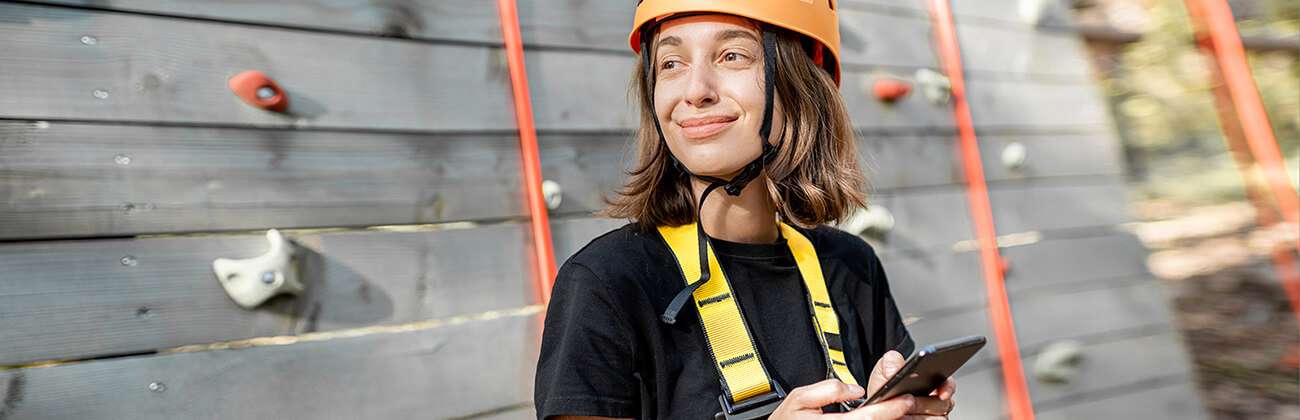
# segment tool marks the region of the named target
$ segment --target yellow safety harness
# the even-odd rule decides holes
[[[661,226],[658,230],[673,252],[688,287],[695,287],[692,296],[716,367],[720,375],[723,393],[719,398],[723,410],[715,418],[746,419],[757,418],[770,414],[785,396],[785,392],[770,377],[759,356],[740,307],[712,249],[707,249],[707,254],[701,253],[700,246],[708,247],[708,240],[699,240],[695,223],[676,227]],[[849,384],[858,384],[847,366],[840,333],[838,320],[828,293],[818,257],[810,241],[801,232],[781,222],[778,231],[786,239],[804,283],[812,314],[813,325],[819,339],[828,368],[827,375]],[[701,272],[701,260],[696,255],[707,256],[708,274]]]

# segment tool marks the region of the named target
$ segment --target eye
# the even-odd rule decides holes
[[[670,70],[675,69],[679,67],[681,63],[677,60],[665,60],[660,66],[660,70]]]
[[[754,61],[744,50],[730,50],[724,52],[719,58],[721,63],[729,65],[742,67],[748,65]]]

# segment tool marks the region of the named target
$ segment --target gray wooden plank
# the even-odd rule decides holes
[[[37,2],[224,21],[416,39],[440,42],[469,42],[501,44],[500,30],[494,3],[469,0],[416,0],[397,5],[358,1],[297,0],[274,2],[240,1],[236,4],[207,2],[199,0],[120,0],[108,3],[90,0],[44,0]],[[519,3],[519,18],[522,38],[528,46],[591,49],[628,53],[626,38],[635,3],[593,0],[538,0]],[[937,67],[935,58],[929,47],[930,22],[921,15],[890,13],[892,9],[866,5],[842,7],[839,12],[845,64],[861,66],[867,65]],[[971,26],[968,39],[982,39],[991,30],[1007,35],[994,34],[1000,47],[989,53],[1015,57],[1011,60],[985,59],[979,54],[972,54],[966,66],[983,71],[1027,73],[1042,73],[1045,66],[1076,74],[1087,68],[1049,60],[1037,60],[1034,67],[1025,67],[1027,55],[1059,55],[1060,51],[1044,45],[1061,46],[1051,34],[1030,34],[1024,37],[1015,37],[1020,31],[988,26]]]
[[[272,419],[447,418],[488,413],[531,401],[538,321],[536,316],[513,316],[408,332],[375,334],[292,344],[114,359],[51,367],[0,371],[0,390],[7,386],[6,420],[47,419]]]
[[[956,29],[960,45],[963,65],[967,72],[994,73],[1005,73],[1079,83],[1089,83],[1092,65],[1084,48],[1080,37],[1072,33],[1034,31],[1012,25],[977,25],[958,19],[959,25]]]
[[[236,124],[294,127],[358,127],[417,130],[508,130],[514,127],[508,74],[501,49],[478,46],[403,42],[349,36],[15,4],[0,4],[0,37],[8,40],[0,89],[0,115],[11,118],[94,119],[209,124]],[[627,57],[562,51],[528,56],[538,128],[599,129],[630,126],[625,89],[631,63]],[[264,70],[287,90],[291,104],[288,116],[269,113],[244,105],[227,88],[227,79],[243,70]],[[574,100],[558,97],[580,96],[585,105],[574,109]],[[97,40],[89,45],[78,40],[89,35]]]
[[[934,68],[938,66],[937,60],[929,43],[930,26],[928,21],[911,16],[891,14],[883,14],[873,10],[840,9],[838,14],[840,23],[842,66],[855,69],[871,68],[877,66],[892,68],[907,67],[921,67]]]
[[[951,109],[945,105],[931,103],[918,91],[892,103],[883,102],[877,99],[872,90],[875,82],[881,78],[910,78],[916,69],[908,68],[899,69],[893,68],[883,69],[874,67],[866,70],[843,69],[840,92],[854,126],[860,130],[894,132],[950,130],[954,127]]]
[[[968,78],[967,93],[975,126],[991,129],[1005,127],[1017,128],[1034,127],[1041,129],[1051,127],[1062,129],[1095,129],[1101,127],[1114,127],[1107,106],[1102,98],[1097,86],[1091,83],[1069,83],[1027,82],[1023,80],[982,75],[973,75]]]
[[[1179,336],[1175,331],[1168,330],[1139,336],[1081,342],[1081,362],[1076,376],[1066,383],[1045,383],[1035,376],[1036,363],[1041,354],[1024,354],[1023,361],[1029,391],[1036,413],[1046,415],[1086,411],[1093,407],[1124,404],[1125,395],[1151,387],[1163,387],[1186,383],[1192,376],[1191,365]],[[956,378],[958,388],[957,401],[961,418],[984,419],[1005,419],[1004,407],[988,403],[1001,402],[1003,388],[1000,365],[993,363],[964,366]],[[1195,401],[1199,398],[1192,388],[1181,388],[1183,399]],[[1121,416],[1118,418],[1149,418]],[[1078,418],[1104,418],[1100,417],[1073,417]],[[1204,418],[1200,415],[1192,418]]]
[[[978,254],[969,252],[957,253],[940,250],[936,251],[891,252],[883,251],[878,254],[888,280],[891,291],[901,310],[910,315],[924,315],[939,311],[960,308],[980,307],[984,303],[985,289],[980,273],[980,262]]]
[[[552,218],[550,224],[556,262],[561,263],[582,249],[593,239],[607,232],[620,228],[629,222],[621,219],[592,218]],[[527,239],[531,242],[531,236]]]
[[[1091,281],[1108,281],[1150,276],[1145,260],[1149,252],[1137,237],[1127,233],[1118,232],[1101,236],[1050,238],[1031,245],[1003,248],[1001,254],[1008,262],[1010,269],[1005,277],[1008,290],[1015,292],[1085,283]]]
[[[1043,231],[1084,227],[1111,226],[1131,221],[1132,217],[1128,212],[1128,190],[1121,177],[1098,177],[1082,179],[1077,183],[1061,185],[1061,181],[1044,179],[1027,180],[1022,183],[1008,183],[1009,185],[991,187],[989,192],[996,229],[999,234],[1004,234],[1039,230]]]
[[[1011,294],[1010,299],[1019,343],[1022,348],[1037,348],[1053,341],[1148,327],[1173,325],[1172,316],[1169,312],[1167,292],[1163,284],[1151,278],[1142,280],[1115,284],[1107,284],[1095,289],[1078,291],[1072,290],[1054,294]]]
[[[1032,399],[1042,408],[1052,408],[1067,405],[1080,396],[1091,394],[1104,394],[1109,390],[1156,379],[1173,376],[1192,377],[1193,366],[1180,334],[1173,330],[1166,330],[1148,335],[1089,343],[1082,347],[1081,360],[1076,376],[1063,383],[1044,382],[1038,376],[1034,367],[1043,353],[1037,353],[1025,358],[1027,381]],[[1195,394],[1188,394],[1188,399],[1196,399]]]
[[[0,237],[11,239],[249,229],[432,223],[462,220],[490,220],[524,216],[516,139],[512,134],[441,133],[435,134],[148,126],[57,122],[2,121],[0,129],[0,196],[8,197],[0,214]],[[539,136],[544,177],[559,182],[565,191],[559,214],[588,212],[603,207],[603,199],[619,189],[632,159],[630,135],[621,133],[557,134]],[[990,181],[1085,175],[1118,175],[1117,162],[1098,152],[1111,143],[1099,135],[1046,136],[989,136],[981,144]],[[960,183],[960,167],[952,160],[954,136],[868,135],[857,141],[870,182],[877,191]],[[1024,170],[1008,171],[997,163],[1002,145],[1014,141],[1024,145],[1030,157]],[[949,161],[948,165],[916,165],[917,161]]]
[[[968,0],[952,2],[951,6],[955,21],[960,25],[974,25],[996,27],[1010,26],[1029,31],[1064,31],[1066,26],[1071,22],[1069,6],[1069,2],[1054,0]],[[928,2],[924,0],[845,0],[842,4],[842,8],[879,8],[919,16],[928,16]]]
[[[881,250],[912,250],[943,249],[951,247],[954,243],[973,238],[969,214],[966,210],[966,199],[964,190],[956,186],[949,186],[931,189],[909,190],[885,192],[879,193],[869,198],[869,205],[881,206],[890,213],[894,220],[893,229],[873,240]]]
[[[1173,325],[1167,307],[1167,297],[1163,286],[1155,280],[1139,280],[1120,283],[1102,284],[1097,288],[1082,290],[1062,290],[1030,294],[1014,294],[1009,295],[1018,344],[1023,353],[1055,341],[1067,339],[1078,339],[1118,332]],[[985,349],[978,353],[973,363],[987,363],[996,359],[998,352],[986,309],[983,305],[962,309],[919,314],[900,301],[900,312],[914,323],[908,327],[918,345],[969,335],[983,335],[991,339]]]
[[[0,213],[0,238],[28,238],[326,226],[355,226],[432,223],[461,220],[487,220],[525,216],[517,139],[514,135],[373,133],[131,126],[60,123],[37,124],[13,121],[0,123],[0,196],[8,197]],[[556,213],[586,212],[603,206],[602,197],[621,186],[626,135],[558,135],[540,137],[544,175],[564,186],[563,201]]]
[[[1106,286],[1092,290],[1011,295],[1012,306],[1022,358],[1033,401],[1047,410],[1068,413],[1108,404],[1122,404],[1120,397],[1133,391],[1128,389],[1137,384],[1190,375],[1190,361],[1178,333],[1172,329],[1161,284],[1151,280]],[[911,314],[905,302],[900,302],[900,308],[914,323],[908,327],[918,345],[974,334],[990,337],[990,343],[956,375],[960,390],[958,398],[962,418],[1004,418],[1001,396],[1002,383],[997,348],[984,307],[929,316]],[[1045,344],[1066,339],[1083,343],[1083,363],[1079,374],[1073,381],[1063,384],[1044,383],[1034,376],[1034,364]],[[1181,398],[1196,402],[1196,394],[1180,388]]]
[[[881,134],[873,133],[862,133],[858,135],[857,144],[860,165],[867,179],[870,189],[877,191],[899,188],[953,184],[961,182],[961,172],[954,158],[956,135],[931,135],[908,133]],[[917,162],[926,162],[931,164],[918,165]]]
[[[301,277],[308,289],[302,297],[274,299],[256,310],[242,310],[231,301],[210,271],[213,258],[249,258],[266,250],[264,235],[250,235],[73,241],[20,242],[0,245],[0,317],[6,321],[0,332],[0,365],[147,351],[184,345],[425,320],[527,305],[536,300],[528,258],[529,240],[527,224],[512,223],[474,228],[417,232],[351,232],[287,234],[304,248]],[[553,221],[556,256],[561,262],[592,238],[621,222],[599,219],[574,219]]]
[[[1104,175],[1123,176],[1125,172],[1120,140],[1107,131],[1087,134],[1072,134],[1068,133],[1029,135],[987,134],[979,135],[978,140],[986,180],[993,182],[1003,180],[1063,176]],[[1014,169],[1003,163],[1002,156],[1006,149],[1013,144],[1019,144],[1025,151],[1025,160],[1022,166]]]
[[[1126,233],[1092,237],[1050,239],[1028,245],[1001,248],[1002,255],[1011,268],[1005,279],[1006,288],[1011,294],[1089,287],[1089,282],[1122,281],[1151,277],[1145,265],[1146,250],[1136,238]],[[900,251],[881,250],[879,254],[895,298],[908,313],[920,316],[982,307],[986,299],[986,287],[981,272],[981,262],[978,252],[904,250]]]
[[[169,123],[414,130],[510,130],[513,126],[510,90],[500,48],[486,46],[418,43],[355,36],[17,4],[0,5],[0,36],[11,41],[2,67],[7,77],[0,81],[0,115],[7,118],[148,121]],[[540,130],[628,130],[634,123],[626,93],[633,62],[630,54],[597,54],[574,50],[544,50],[527,55],[537,125]],[[1065,126],[1094,128],[1107,122],[1089,84],[1027,82],[1020,80],[980,80],[975,76],[970,85],[977,124],[1001,127]],[[892,105],[882,104],[865,93],[882,71],[873,67],[845,74],[845,97],[857,126],[881,129],[952,127],[948,106],[929,104],[917,94]],[[275,115],[243,105],[226,87],[227,78],[245,69],[265,70],[290,93],[290,115]],[[82,36],[93,36],[95,43],[80,43]]]
[[[975,73],[967,76],[967,93],[977,134],[982,137],[992,134],[1051,133],[1105,133],[1113,124],[1106,105],[1092,82],[1048,81],[1027,80],[998,73]],[[883,77],[911,78],[915,68],[895,69],[874,67],[866,70],[845,72],[841,92],[855,126],[861,130],[904,131],[925,128],[931,131],[953,129],[951,104],[934,104],[917,91],[893,103],[882,103],[870,91],[876,80]]]
[[[1209,417],[1197,393],[1197,387],[1190,379],[1154,386],[1132,388],[1112,398],[1087,401],[1057,409],[1036,412],[1036,418],[1047,420],[1130,419],[1152,419],[1156,420],[1171,419],[1204,419]]]
[[[1124,175],[1118,141],[1109,135],[1095,134],[1063,134],[1017,135],[992,134],[979,136],[979,147],[986,180],[992,182],[1007,180],[1068,176],[1104,175],[1119,176]],[[858,146],[864,170],[873,186],[878,190],[959,184],[965,182],[961,164],[956,157],[956,135],[882,134],[865,133],[859,137]],[[1019,144],[1025,152],[1026,159],[1022,167],[1012,168],[1003,164],[1002,155],[1011,144]],[[929,162],[933,164],[919,165],[915,162]]]
[[[346,32],[378,36],[452,42],[502,43],[495,3],[478,0],[411,0],[398,3],[380,3],[357,0],[287,0],[272,2],[245,0],[218,2],[199,0],[116,0],[109,2],[94,0],[42,0],[38,3],[56,4],[264,25],[285,26],[316,30]],[[627,50],[626,39],[634,7],[633,3],[602,0],[534,0],[518,3],[518,16],[522,39],[531,46],[598,48],[612,50]]]
[[[1000,235],[1037,231],[1064,230],[1075,228],[1111,226],[1130,221],[1131,217],[1126,212],[1126,189],[1119,179],[1106,176],[1060,180],[1038,179],[994,183],[988,187],[996,229]],[[974,239],[974,232],[971,227],[965,188],[959,184],[939,187],[890,191],[877,194],[870,198],[872,205],[882,206],[894,216],[895,227],[876,241],[884,249],[922,249],[947,248],[959,242]]]
[[[1049,30],[1062,30],[1071,22],[1069,2],[1060,0],[968,0],[953,3],[952,7],[955,18],[958,22],[994,26],[1006,26],[1011,23],[1026,29]]]

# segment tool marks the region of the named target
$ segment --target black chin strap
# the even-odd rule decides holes
[[[765,100],[763,118],[759,133],[763,152],[729,180],[711,176],[694,174],[674,156],[670,156],[674,166],[688,175],[711,183],[704,189],[696,208],[697,234],[699,238],[699,253],[701,272],[700,278],[684,287],[672,300],[661,316],[661,320],[668,324],[675,324],[677,316],[694,292],[710,279],[710,271],[708,261],[709,238],[702,227],[701,213],[705,200],[711,192],[720,187],[729,195],[738,196],[747,184],[760,174],[764,166],[776,156],[776,147],[769,143],[773,114],[776,49],[776,35],[772,30],[764,28],[763,32]],[[652,119],[660,141],[666,141],[655,110],[653,97],[654,89],[655,67],[651,49],[651,43],[655,28],[652,24],[643,29],[640,39],[643,65],[646,106],[654,115]]]

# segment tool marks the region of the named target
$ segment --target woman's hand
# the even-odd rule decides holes
[[[861,386],[846,384],[836,379],[827,380],[796,388],[790,392],[768,419],[773,420],[819,419],[824,418],[847,419],[892,420],[903,418],[912,408],[914,397],[907,395],[859,408],[849,413],[833,414],[823,414],[821,407],[864,397],[865,390]]]
[[[923,419],[928,420],[947,419],[955,404],[952,398],[956,390],[956,383],[952,378],[948,378],[939,388],[933,391],[926,397],[914,397],[914,402],[902,419]],[[877,391],[895,375],[905,362],[904,358],[899,352],[891,350],[886,353],[877,363],[873,369],[868,381],[869,391],[873,394]],[[882,403],[896,400],[903,397],[895,397]],[[863,409],[858,409],[851,413],[855,413]]]
[[[903,366],[904,360],[900,353],[890,350],[877,362],[868,379],[868,389],[831,379],[793,389],[769,418],[775,420],[828,418],[845,419],[863,419],[878,420],[945,419],[954,406],[953,398],[956,388],[955,380],[949,378],[926,398],[904,395],[856,409],[848,413],[822,414],[822,407],[845,401],[863,398],[868,392],[874,394]]]

